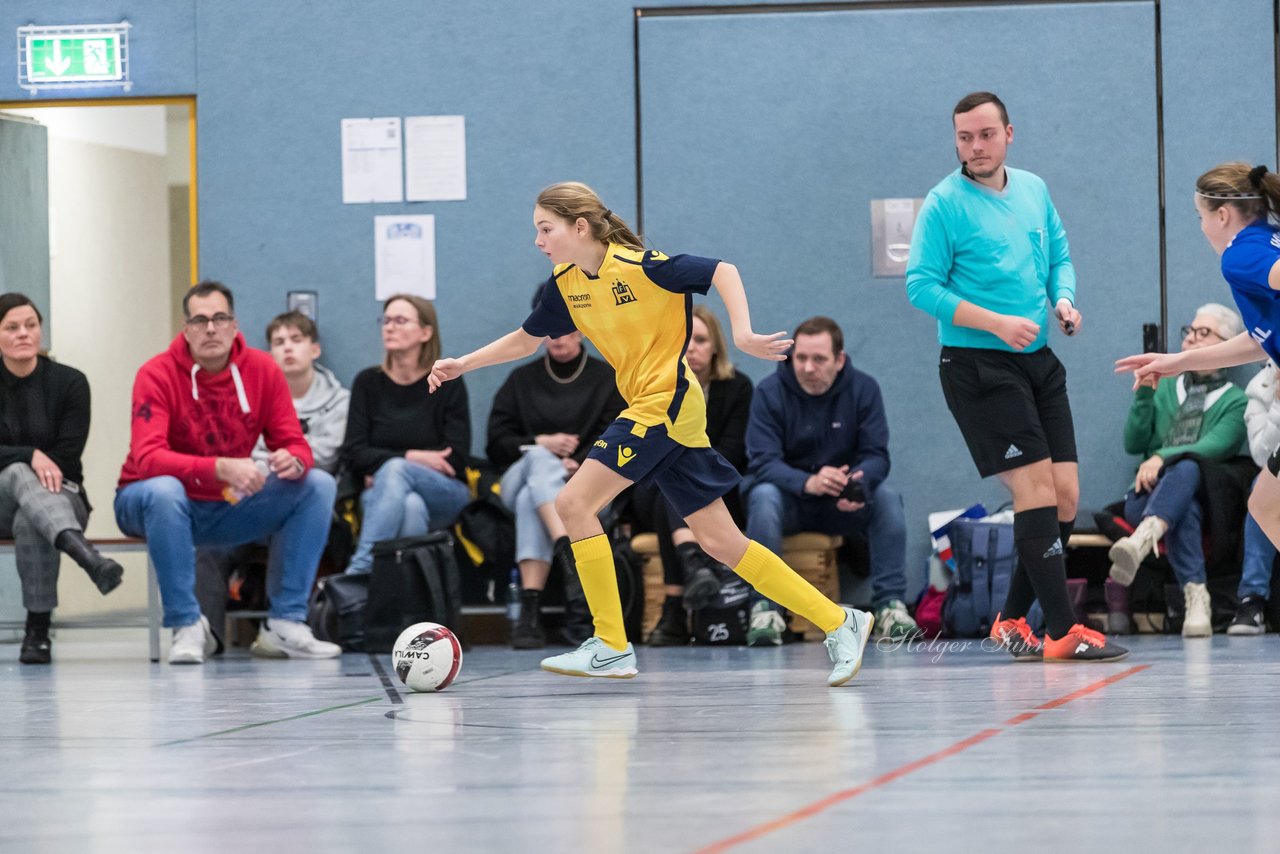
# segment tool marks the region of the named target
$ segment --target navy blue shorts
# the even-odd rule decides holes
[[[596,460],[636,484],[652,484],[660,490],[681,517],[686,517],[706,507],[732,490],[741,481],[737,470],[712,448],[689,448],[676,442],[668,436],[665,426],[645,427],[627,419],[616,419],[600,436],[587,457]]]

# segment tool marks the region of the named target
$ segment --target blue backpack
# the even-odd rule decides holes
[[[998,612],[1003,607],[1017,560],[1012,522],[992,522],[960,518],[950,525],[950,537],[956,570],[943,605],[943,630],[946,637],[984,637],[988,635]]]
[[[998,613],[1003,609],[1017,559],[1013,523],[960,518],[950,524],[950,538],[955,564],[955,574],[943,604],[943,631],[945,637],[987,637]],[[1033,630],[1038,630],[1043,618],[1037,602],[1032,607],[1027,619]]]

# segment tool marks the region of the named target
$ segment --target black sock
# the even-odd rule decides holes
[[[1028,582],[1040,604],[1045,616],[1047,633],[1051,638],[1060,638],[1066,635],[1075,621],[1066,588],[1064,550],[1056,507],[1048,506],[1014,513],[1014,534],[1019,566],[1024,570]],[[1013,592],[1013,581],[1011,580],[1011,596]]]
[[[521,603],[523,609],[525,607],[540,608],[540,600],[543,590],[524,588],[521,592]]]
[[[28,611],[26,621],[26,630],[38,630],[46,634],[50,628],[51,618],[51,612],[40,612]]]
[[[1001,614],[1002,618],[1017,619],[1026,616],[1037,597],[1029,577],[1020,559],[1016,562],[1003,610]],[[1058,521],[1060,541],[1065,549],[1074,526],[1074,521]]]

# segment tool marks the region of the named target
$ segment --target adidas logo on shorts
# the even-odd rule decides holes
[[[1046,552],[1042,557],[1047,558],[1064,555],[1061,539],[1060,538],[1055,540],[1051,547]]]
[[[1011,444],[1007,450],[1004,456],[1005,459],[1012,459],[1022,455],[1022,451],[1015,446]]]

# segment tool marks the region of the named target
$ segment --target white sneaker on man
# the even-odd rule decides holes
[[[1132,534],[1118,540],[1111,546],[1108,555],[1112,563],[1109,574],[1117,583],[1127,587],[1131,585],[1142,562],[1147,556],[1155,553],[1159,542],[1166,532],[1166,525],[1158,516],[1150,515],[1143,518]]]
[[[1205,584],[1189,583],[1184,586],[1185,614],[1182,630],[1183,638],[1196,637],[1209,637],[1213,634],[1211,618],[1211,600]]]
[[[306,623],[276,618],[271,618],[263,622],[258,635],[250,649],[252,655],[269,658],[327,659],[341,656],[342,648],[337,644],[316,639],[310,627]]]
[[[213,654],[217,647],[217,643],[206,617],[202,615],[196,623],[173,628],[173,638],[168,658],[169,664],[203,664],[208,657]]]

